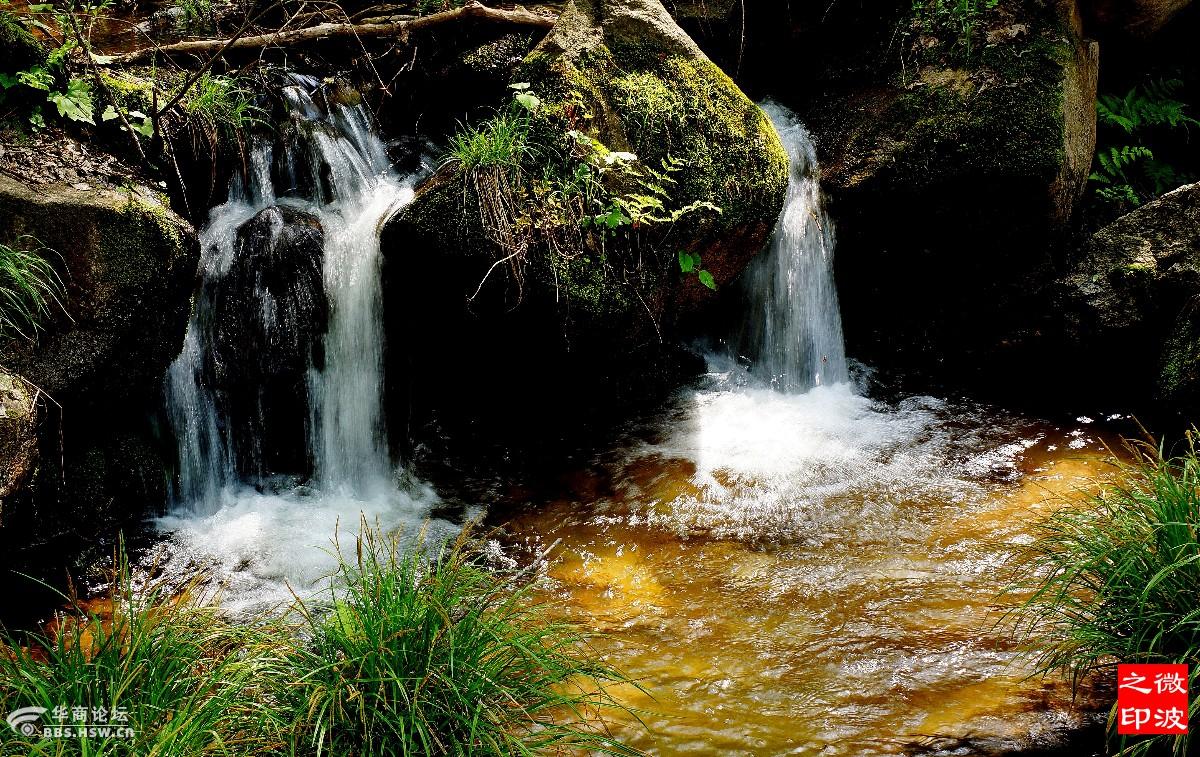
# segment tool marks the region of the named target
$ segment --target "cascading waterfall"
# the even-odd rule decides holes
[[[292,589],[312,585],[333,569],[330,540],[339,529],[354,532],[361,517],[387,532],[447,534],[454,526],[428,517],[436,497],[429,488],[405,476],[389,459],[383,407],[383,342],[379,231],[384,218],[413,197],[413,178],[396,175],[366,110],[327,98],[315,78],[295,76],[283,92],[291,119],[279,129],[286,137],[282,144],[263,141],[253,144],[245,177],[233,180],[227,202],[214,208],[202,233],[201,279],[183,349],[166,376],[166,400],[179,446],[179,482],[172,508],[158,525],[171,533],[170,548],[183,561],[216,561],[229,587],[228,608],[257,608],[287,600]]]
[[[751,263],[741,280],[748,306],[746,322],[737,344],[739,352],[751,360],[751,373],[783,392],[802,392],[817,386],[846,382],[849,378],[837,295],[833,275],[834,233],[832,221],[824,212],[816,151],[804,126],[791,111],[768,101],[762,107],[780,135],[790,160],[791,174],[784,207],[768,249]]]
[[[178,501],[207,512],[220,505],[222,495],[240,482],[235,460],[259,440],[238,438],[230,432],[233,422],[222,414],[227,387],[218,379],[233,362],[214,349],[215,334],[221,327],[219,307],[228,296],[220,285],[243,250],[238,233],[264,210],[278,205],[313,215],[323,237],[321,274],[329,311],[327,330],[316,347],[322,365],[310,364],[301,391],[308,414],[307,433],[315,483],[324,490],[342,489],[363,494],[387,485],[392,475],[382,408],[383,340],[378,227],[388,212],[412,199],[411,183],[392,173],[384,144],[370,128],[369,117],[361,107],[313,100],[320,86],[315,80],[298,76],[284,91],[297,137],[279,151],[267,140],[254,144],[246,178],[235,178],[226,203],[214,209],[202,234],[201,283],[182,354],[169,369],[167,384],[168,404],[179,443],[180,473]],[[240,316],[258,320],[257,329],[269,346],[311,326],[281,316],[276,293],[263,284],[264,273],[255,271],[254,299],[259,307]],[[275,244],[282,224],[276,218],[268,243]],[[286,292],[302,299],[320,298],[321,293]]]

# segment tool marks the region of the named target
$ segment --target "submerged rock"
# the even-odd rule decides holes
[[[194,231],[147,189],[79,191],[66,186],[40,185],[35,189],[0,175],[0,240],[10,244],[28,234],[60,265],[68,290],[67,315],[60,312],[35,345],[15,342],[0,345],[0,363],[38,387],[47,398],[38,437],[40,463],[17,507],[5,509],[0,545],[28,550],[67,539],[86,539],[129,517],[141,518],[147,509],[160,507],[165,498],[165,463],[153,418],[161,409],[163,372],[181,347],[198,257]],[[57,555],[79,550],[73,545]]]
[[[1078,253],[1070,271],[1058,283],[1058,304],[1065,317],[1067,343],[1077,348],[1069,357],[1070,368],[1085,378],[1106,399],[1126,404],[1155,400],[1163,407],[1186,417],[1200,409],[1200,183],[1180,188],[1124,216],[1095,234]]]
[[[228,271],[211,286],[213,331],[210,382],[223,406],[222,416],[229,420],[240,473],[248,476],[263,475],[270,471],[306,470],[308,405],[306,379],[310,365],[320,365],[319,349],[329,314],[322,276],[324,233],[316,216],[287,206],[272,206],[261,211],[238,229],[234,259]]]

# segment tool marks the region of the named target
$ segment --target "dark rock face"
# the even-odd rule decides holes
[[[1012,385],[1013,351],[1036,332],[1037,291],[1052,278],[1070,239],[1090,168],[1096,140],[1095,111],[1099,47],[1082,36],[1069,8],[1008,2],[981,21],[978,46],[967,58],[960,48],[916,38],[904,71],[879,51],[863,50],[858,72],[823,72],[824,85],[805,95],[808,105],[801,113],[817,144],[831,213],[838,228],[837,276],[850,353],[875,365],[895,367],[911,375],[1007,392]]]
[[[324,234],[316,217],[284,205],[265,208],[238,230],[234,261],[225,275],[212,285],[212,350],[209,382],[217,391],[223,415],[229,421],[240,474],[253,477],[273,472],[307,471],[308,393],[306,375],[310,365],[321,365],[319,350],[329,315],[322,276]]]
[[[61,257],[63,279],[67,284],[69,317],[60,313],[36,344],[13,343],[0,345],[0,364],[39,388],[45,398],[38,430],[38,470],[6,505],[0,542],[11,558],[23,551],[45,548],[55,560],[74,553],[97,534],[112,535],[118,525],[161,506],[166,496],[166,467],[172,453],[159,436],[155,419],[162,406],[162,375],[181,347],[198,258],[195,233],[149,190],[87,191],[44,185],[34,189],[0,176],[0,240],[10,243],[27,234]]]
[[[1101,31],[1118,33],[1138,38],[1148,38],[1163,28],[1181,11],[1191,4],[1191,0],[1095,0],[1086,4],[1086,10],[1089,24]]]
[[[1095,234],[1078,254],[1070,271],[1057,283],[1057,300],[1064,317],[1066,342],[1076,348],[1064,362],[1103,397],[1122,403],[1156,400],[1162,408],[1186,417],[1200,409],[1200,184],[1193,184],[1174,191],[1119,219]]]

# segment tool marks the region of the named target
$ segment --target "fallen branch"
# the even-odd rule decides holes
[[[376,23],[322,23],[311,27],[230,39],[195,40],[148,48],[111,58],[107,65],[124,65],[148,61],[156,52],[168,56],[177,56],[222,53],[245,49],[259,49],[352,36],[361,37],[406,36],[412,32],[460,21],[477,20],[506,25],[550,29],[558,19],[554,16],[537,13],[520,6],[510,9],[494,8],[471,2],[462,7],[421,17]]]

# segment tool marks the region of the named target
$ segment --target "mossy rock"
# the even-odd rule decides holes
[[[74,554],[101,533],[114,534],[121,525],[139,521],[165,502],[170,443],[161,438],[154,420],[162,408],[162,376],[182,346],[200,249],[194,231],[163,204],[157,193],[138,186],[119,191],[77,189],[54,185],[31,186],[0,176],[0,241],[20,247],[32,237],[60,269],[67,288],[66,314],[59,313],[35,343],[13,342],[0,345],[0,363],[24,377],[47,397],[38,433],[39,469],[14,507],[7,507],[0,535],[0,551],[32,550],[55,542],[63,554]]]
[[[0,239],[10,244],[27,235],[60,258],[68,293],[69,319],[62,314],[35,346],[16,342],[0,346],[0,360],[62,402],[99,395],[108,397],[135,395],[157,385],[164,369],[180,348],[198,256],[198,244],[193,230],[167,207],[158,193],[138,187],[115,191],[42,185],[35,188],[0,176]]]
[[[1062,370],[1107,403],[1118,406],[1174,412],[1191,425],[1200,411],[1200,317],[1195,304],[1200,300],[1200,183],[1174,190],[1096,232],[1075,255],[1070,270],[1055,283],[1055,311],[1063,329]]]
[[[0,368],[0,525],[4,522],[6,503],[21,491],[35,471],[38,459],[37,428],[40,417],[35,389],[21,378]]]
[[[47,52],[38,41],[16,18],[12,13],[0,10],[0,50],[5,51],[0,63],[0,72],[9,73],[25,70],[31,67],[45,63]]]
[[[691,213],[667,230],[650,228],[601,243],[592,240],[563,254],[552,246],[534,246],[524,256],[520,276],[490,275],[488,287],[505,286],[507,291],[487,294],[501,308],[549,306],[549,318],[559,317],[563,340],[583,344],[600,334],[607,346],[620,334],[635,342],[668,337],[675,323],[714,298],[712,292],[678,270],[677,255],[680,248],[699,254],[720,288],[733,280],[765,243],[781,210],[788,179],[787,155],[767,118],[673,21],[657,0],[574,0],[567,4],[553,29],[516,70],[513,80],[528,83],[541,102],[531,128],[536,145],[562,138],[568,122],[610,151],[635,154],[642,165],[661,171],[664,160],[678,163],[669,192],[673,207],[709,202],[721,210]],[[418,190],[416,200],[393,221],[388,236],[433,254],[467,261],[460,275],[462,297],[469,296],[504,252],[482,226],[476,176],[451,165]],[[540,201],[533,187],[518,187],[515,194],[534,204]],[[536,165],[524,175],[537,177]]]
[[[1041,332],[1045,303],[1037,293],[1052,279],[1076,225],[1094,154],[1098,45],[1083,38],[1067,5],[1020,0],[1001,0],[997,7],[980,12],[970,49],[952,32],[930,38],[912,18],[897,28],[900,49],[859,49],[859,75],[839,77],[829,72],[799,113],[813,134],[821,162],[823,183],[838,232],[837,276],[848,346],[860,359],[941,381],[951,380],[986,391],[1012,387],[1023,355]]]
[[[1016,181],[1037,192],[1047,214],[1059,222],[1069,219],[1085,186],[1095,144],[1096,45],[1076,38],[1065,21],[1045,11],[1022,19],[1020,34],[984,47],[968,62],[933,63],[896,76],[885,85],[847,92],[822,101],[811,113],[825,160],[826,183],[835,194],[859,192],[923,192],[932,187],[965,187],[984,182]]]

